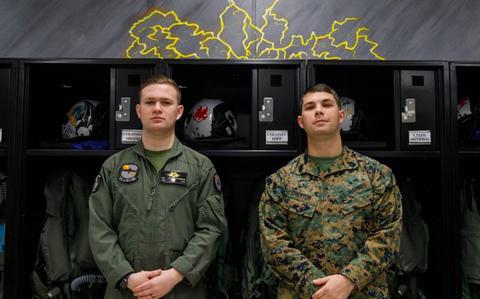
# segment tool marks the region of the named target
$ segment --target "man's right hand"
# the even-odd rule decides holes
[[[154,277],[161,275],[162,270],[160,269],[156,269],[158,270],[146,271],[142,271],[131,274],[128,278],[128,282],[127,287],[131,290],[133,291],[137,286],[144,282],[149,280]]]

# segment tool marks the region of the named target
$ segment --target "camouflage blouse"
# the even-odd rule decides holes
[[[392,172],[387,166],[343,146],[343,152],[326,172],[320,171],[306,153],[297,157],[266,179],[266,186],[259,207],[259,212],[262,252],[266,260],[280,280],[278,291],[278,298],[310,298],[318,288],[312,284],[312,280],[334,274],[341,274],[349,278],[356,287],[349,298],[389,298],[385,271],[391,264],[399,248],[402,216],[401,196]]]

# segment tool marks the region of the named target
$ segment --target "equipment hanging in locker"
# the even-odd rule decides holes
[[[392,298],[399,299],[422,299],[426,297],[417,283],[417,275],[427,272],[428,262],[428,255],[429,233],[428,227],[424,220],[420,217],[421,206],[416,200],[412,181],[408,178],[402,180],[398,180],[398,185],[402,195],[402,206],[403,210],[402,221],[403,222],[400,249],[396,257],[396,262],[393,267],[396,273],[393,279],[391,288]]]
[[[0,172],[0,298],[3,298],[4,280],[4,269],[5,245],[5,212],[7,197],[7,177],[4,173]]]
[[[457,116],[458,128],[459,142],[462,144],[480,144],[480,104],[478,98],[477,98],[467,96],[459,98],[457,106]]]
[[[47,181],[44,188],[44,194],[46,201],[46,220],[40,235],[35,265],[31,277],[33,298],[77,298],[86,299],[103,297],[105,283],[105,279],[98,270],[94,261],[90,248],[88,236],[88,202],[90,191],[90,185],[85,178],[71,171],[65,171],[52,175]]]

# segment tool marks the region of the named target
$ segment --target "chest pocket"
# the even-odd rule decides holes
[[[369,198],[361,197],[355,197],[355,195],[350,195],[352,196],[348,196],[345,202],[341,203],[341,210],[343,214],[343,215],[347,215],[353,213],[353,212],[365,209],[371,204],[371,202]]]
[[[282,206],[290,212],[295,214],[304,216],[308,218],[312,218],[315,212],[317,204],[316,197],[306,194],[300,192],[295,190],[287,190],[286,195],[286,199],[283,203]]]
[[[363,181],[360,181],[343,189],[339,192],[338,197],[333,196],[335,197],[334,203],[340,206],[340,209],[343,215],[347,215],[352,213],[356,211],[368,210],[368,206],[371,205],[372,201],[373,192],[370,186]]]
[[[356,186],[355,188],[349,189],[346,193],[342,194],[337,198],[337,202],[340,207],[341,213],[346,217],[347,221],[357,222],[358,221],[364,221],[368,219],[371,213],[372,195],[373,197],[371,188],[365,187],[361,188]]]
[[[146,194],[149,192],[143,188],[144,186],[138,182],[135,182],[130,184],[120,183],[116,183],[112,184],[113,186],[114,200],[114,209],[119,212],[128,212],[132,213],[137,216],[138,212],[141,207],[138,198],[140,198],[140,194]]]

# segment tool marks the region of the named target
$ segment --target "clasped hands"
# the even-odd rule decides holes
[[[138,299],[155,299],[160,298],[168,294],[179,282],[183,280],[183,275],[174,268],[171,268],[167,270],[163,270],[159,269],[150,271],[142,271],[134,273],[129,276],[127,286]]]
[[[313,299],[344,299],[348,298],[350,294],[353,290],[355,286],[351,280],[345,276],[338,274],[334,275],[331,275],[321,278],[313,280],[313,284],[320,287],[312,296]]]

